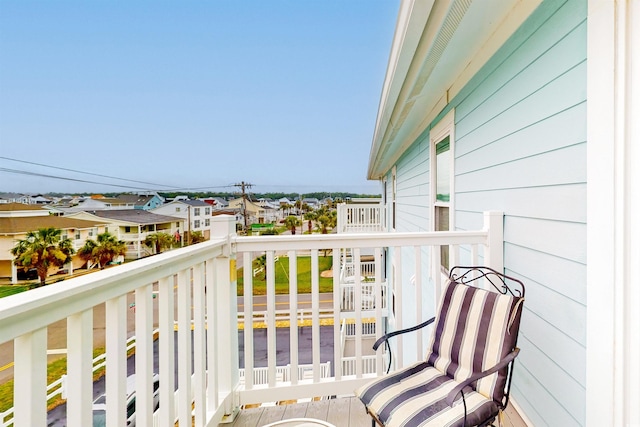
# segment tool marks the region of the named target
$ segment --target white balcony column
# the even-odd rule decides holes
[[[586,414],[589,426],[613,425],[640,426],[640,316],[640,289],[638,282],[640,267],[640,171],[637,166],[640,161],[640,87],[640,25],[640,2],[634,1],[588,0],[587,29],[587,219],[587,277]]]
[[[92,406],[93,384],[92,380],[93,358],[93,308],[67,317],[67,364],[68,370],[67,384],[70,385],[66,391],[67,401],[67,426],[72,427],[82,427],[92,424]]]
[[[501,273],[505,272],[504,271],[504,216],[503,212],[497,211],[486,211],[484,214],[484,229],[489,232],[487,246],[485,249],[485,265],[488,266]]]
[[[216,299],[218,308],[217,313],[216,335],[218,355],[218,389],[220,393],[220,398],[231,396],[239,381],[238,340],[237,309],[237,286],[236,253],[231,241],[236,236],[234,216],[221,215],[213,218],[212,225],[212,240],[225,239],[230,241],[222,256],[214,258],[215,283]],[[224,403],[224,410],[226,414],[231,414],[235,410],[233,399],[227,398]]]
[[[20,380],[14,382],[14,426],[43,426],[47,424],[46,397],[47,377],[46,373],[47,367],[46,346],[47,348],[47,329],[43,328],[23,335],[14,339],[14,377]]]
[[[18,283],[17,272],[17,268],[15,264],[16,263],[11,262],[11,284],[16,284]]]

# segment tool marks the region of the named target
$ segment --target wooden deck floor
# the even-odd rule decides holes
[[[242,410],[232,424],[220,424],[220,427],[259,427],[276,421],[294,418],[313,418],[326,421],[338,427],[371,427],[371,419],[366,413],[363,405],[356,397],[344,398],[322,400],[303,403],[297,403],[285,405],[264,406]],[[524,422],[512,407],[508,406],[503,419],[503,427],[527,427]]]

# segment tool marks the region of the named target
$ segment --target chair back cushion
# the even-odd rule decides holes
[[[521,313],[521,298],[517,298],[509,294],[505,295],[450,281],[444,290],[440,304],[427,356],[427,363],[459,382],[464,381],[472,375],[492,367],[515,348]],[[474,388],[477,392],[497,402],[501,402],[504,396],[507,367],[479,380]]]

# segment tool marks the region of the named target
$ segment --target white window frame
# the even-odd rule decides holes
[[[455,121],[455,110],[451,109],[431,130],[429,139],[430,149],[430,214],[431,216],[429,229],[436,232],[436,207],[445,207],[449,208],[449,230],[455,230]],[[436,144],[449,137],[450,164],[449,166],[450,176],[449,189],[450,195],[449,202],[437,201],[437,179]],[[449,248],[449,267],[451,267],[455,261],[455,255],[452,247]],[[437,267],[434,262],[434,272]]]

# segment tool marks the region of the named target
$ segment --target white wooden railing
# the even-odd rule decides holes
[[[486,214],[484,229],[475,231],[236,237],[234,217],[220,216],[213,218],[212,239],[206,242],[71,279],[56,284],[0,299],[0,343],[12,342],[14,347],[14,402],[16,426],[46,426],[47,328],[55,322],[66,319],[68,380],[71,385],[67,395],[67,426],[74,427],[91,425],[94,306],[104,304],[106,315],[106,366],[107,424],[125,425],[126,354],[128,295],[133,293],[135,300],[135,319],[132,332],[136,335],[136,416],[138,425],[153,425],[153,331],[156,324],[159,331],[158,371],[161,381],[158,421],[160,426],[187,425],[215,426],[243,404],[323,396],[348,394],[373,376],[382,375],[386,367],[381,349],[373,357],[375,369],[357,362],[354,369],[343,369],[343,363],[333,363],[333,379],[324,379],[320,348],[332,344],[335,361],[342,361],[340,323],[346,315],[355,325],[355,360],[363,360],[362,323],[374,320],[376,337],[383,331],[382,259],[387,259],[395,301],[394,328],[405,328],[403,317],[410,309],[402,307],[403,277],[412,277],[412,294],[405,297],[420,302],[428,281],[436,299],[440,289],[440,245],[449,245],[452,263],[462,258],[471,263],[480,263],[502,270],[502,214]],[[319,286],[319,252],[328,248],[333,254],[333,272],[340,269],[340,250],[352,248],[355,271],[360,271],[360,250],[373,251],[376,260],[372,308],[365,319],[361,310],[346,314],[340,311],[341,294],[333,291],[333,317],[332,322],[333,342],[320,342],[321,308]],[[244,266],[250,266],[254,255],[266,253],[267,262],[266,299],[266,384],[255,384],[253,360],[255,352],[254,334],[244,333],[245,382],[241,385],[239,372],[236,259],[241,258]],[[275,254],[287,253],[289,262],[289,342],[290,377],[287,381],[277,382],[276,345],[276,311],[274,265]],[[309,374],[301,375],[299,369],[298,325],[297,254],[311,255],[311,358]],[[355,307],[362,306],[364,282],[356,274],[353,295]],[[245,268],[243,277],[245,294],[252,294],[252,268]],[[404,344],[400,336],[395,343],[398,365],[402,365]],[[416,303],[414,317],[419,321],[425,318],[426,307]],[[244,319],[253,319],[254,306],[246,304],[243,311]],[[424,341],[418,335],[416,348],[418,357],[424,356]],[[333,276],[333,289],[339,289],[339,274]]]
[[[355,233],[380,232],[385,230],[385,212],[384,205],[380,203],[372,204],[346,204],[342,203],[337,205],[337,227],[338,233]]]

